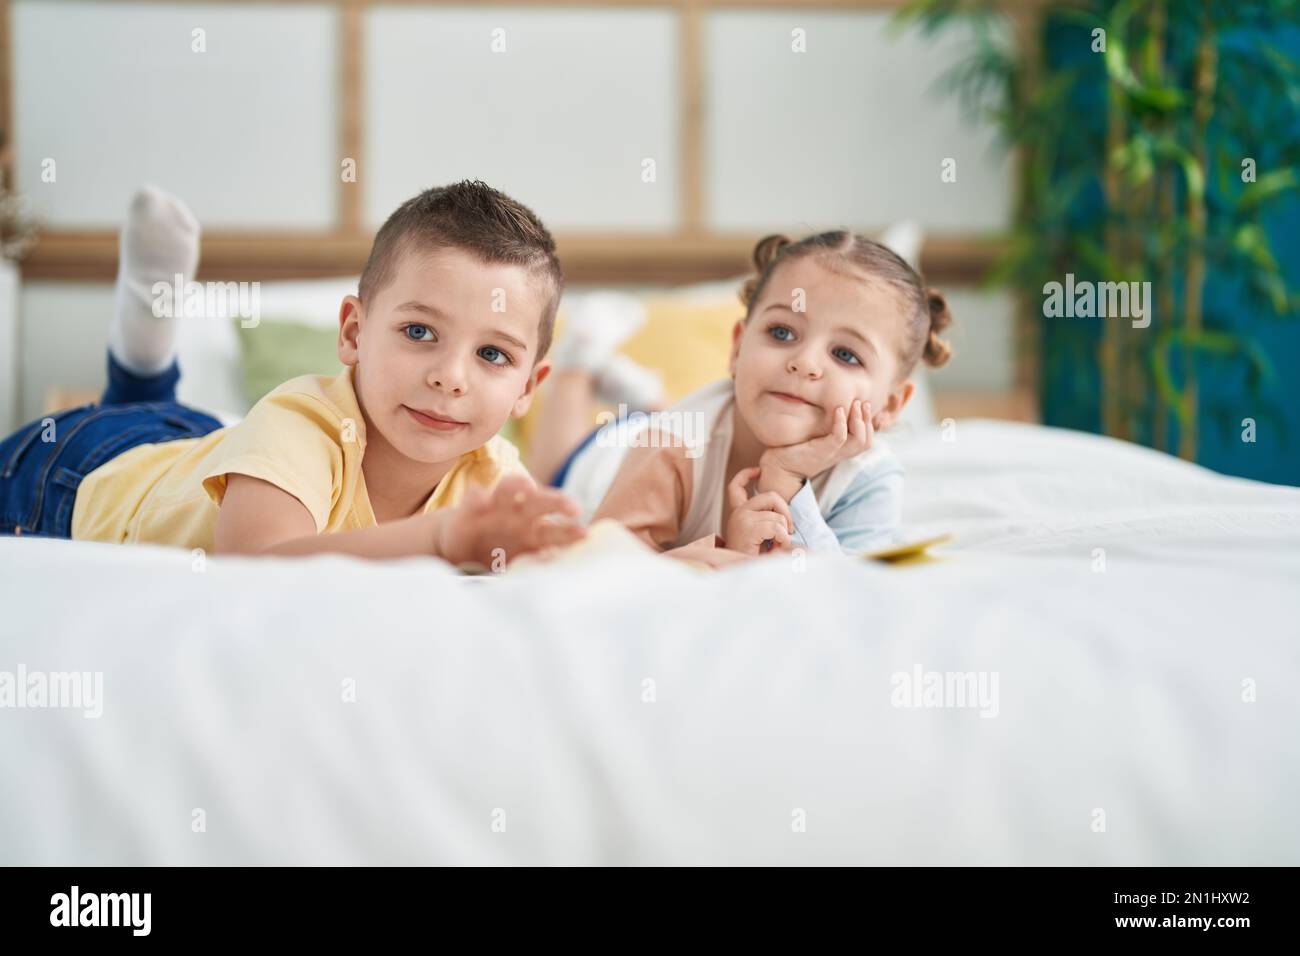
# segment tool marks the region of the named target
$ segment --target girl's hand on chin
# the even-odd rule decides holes
[[[759,484],[759,491],[776,491],[788,500],[801,488],[804,480],[813,477],[840,462],[870,449],[875,438],[870,406],[855,399],[848,408],[837,406],[830,433],[795,444],[770,448],[760,457],[761,474]]]

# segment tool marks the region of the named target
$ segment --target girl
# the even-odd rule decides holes
[[[740,292],[747,314],[734,325],[729,378],[704,387],[664,411],[611,422],[586,437],[556,471],[551,483],[578,499],[592,519],[615,518],[658,551],[715,566],[775,550],[800,549],[856,554],[888,544],[900,524],[903,469],[876,434],[894,422],[914,392],[909,376],[920,360],[935,368],[949,361],[951,346],[939,335],[952,321],[944,296],[925,286],[918,272],[883,244],[841,229],[793,241],[777,234],[760,240],[753,253],[755,272]],[[570,415],[582,395],[590,402],[591,378],[580,369],[560,369],[560,362],[544,413]],[[556,435],[556,427],[543,422],[538,438]]]

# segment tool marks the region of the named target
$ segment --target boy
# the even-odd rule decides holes
[[[549,347],[563,280],[552,237],[530,210],[479,181],[429,189],[403,204],[378,231],[356,295],[341,302],[338,355],[345,368],[336,376],[304,376],[284,383],[260,400],[241,423],[224,428],[211,417],[175,403],[174,317],[156,316],[150,302],[153,284],[191,275],[198,260],[198,226],[183,203],[149,187],[137,194],[122,235],[117,307],[109,338],[108,385],[100,403],[60,413],[48,427],[33,422],[0,444],[0,533],[163,544],[227,553],[298,555],[333,552],[378,558],[432,553],[454,563],[492,565],[538,549],[571,543],[585,533],[573,520],[577,506],[559,492],[535,487],[511,445],[496,434],[510,415],[523,416],[550,367],[542,359]]]

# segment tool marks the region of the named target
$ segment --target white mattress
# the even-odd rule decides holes
[[[624,549],[595,547],[586,559],[480,579],[458,577],[432,558],[378,565],[351,559],[212,559],[197,573],[188,551],[0,538],[0,671],[102,671],[103,716],[87,720],[79,710],[0,709],[0,862],[30,864],[463,863],[1300,864],[1294,805],[1300,782],[1300,616],[1300,490],[1236,480],[1111,440],[1027,426],[961,420],[952,443],[931,429],[892,439],[908,470],[908,522],[960,535],[938,562],[895,567],[837,559],[772,557],[714,575]],[[968,708],[896,708],[892,676],[915,670],[998,674],[996,717]],[[355,703],[341,700],[346,680],[355,681]]]

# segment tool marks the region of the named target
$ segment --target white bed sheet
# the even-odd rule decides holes
[[[1300,864],[1294,805],[1299,782],[1300,490],[1235,480],[1116,441],[1029,426],[960,420],[951,443],[935,428],[893,438],[908,469],[908,522],[959,534],[942,561],[895,567],[810,556],[802,567],[783,555],[711,575],[663,559],[620,551],[486,579],[462,579],[431,558],[377,565],[336,556],[297,561],[210,558],[198,573],[188,551],[0,538],[0,670],[102,671],[103,717],[67,710],[0,709],[0,862],[29,864],[462,863]],[[976,710],[893,707],[891,675],[915,669],[998,673],[998,716],[983,719]],[[194,809],[205,811],[206,832],[193,832]],[[356,702],[342,701],[345,680],[355,681]],[[1244,680],[1256,681],[1255,702],[1243,701]]]

